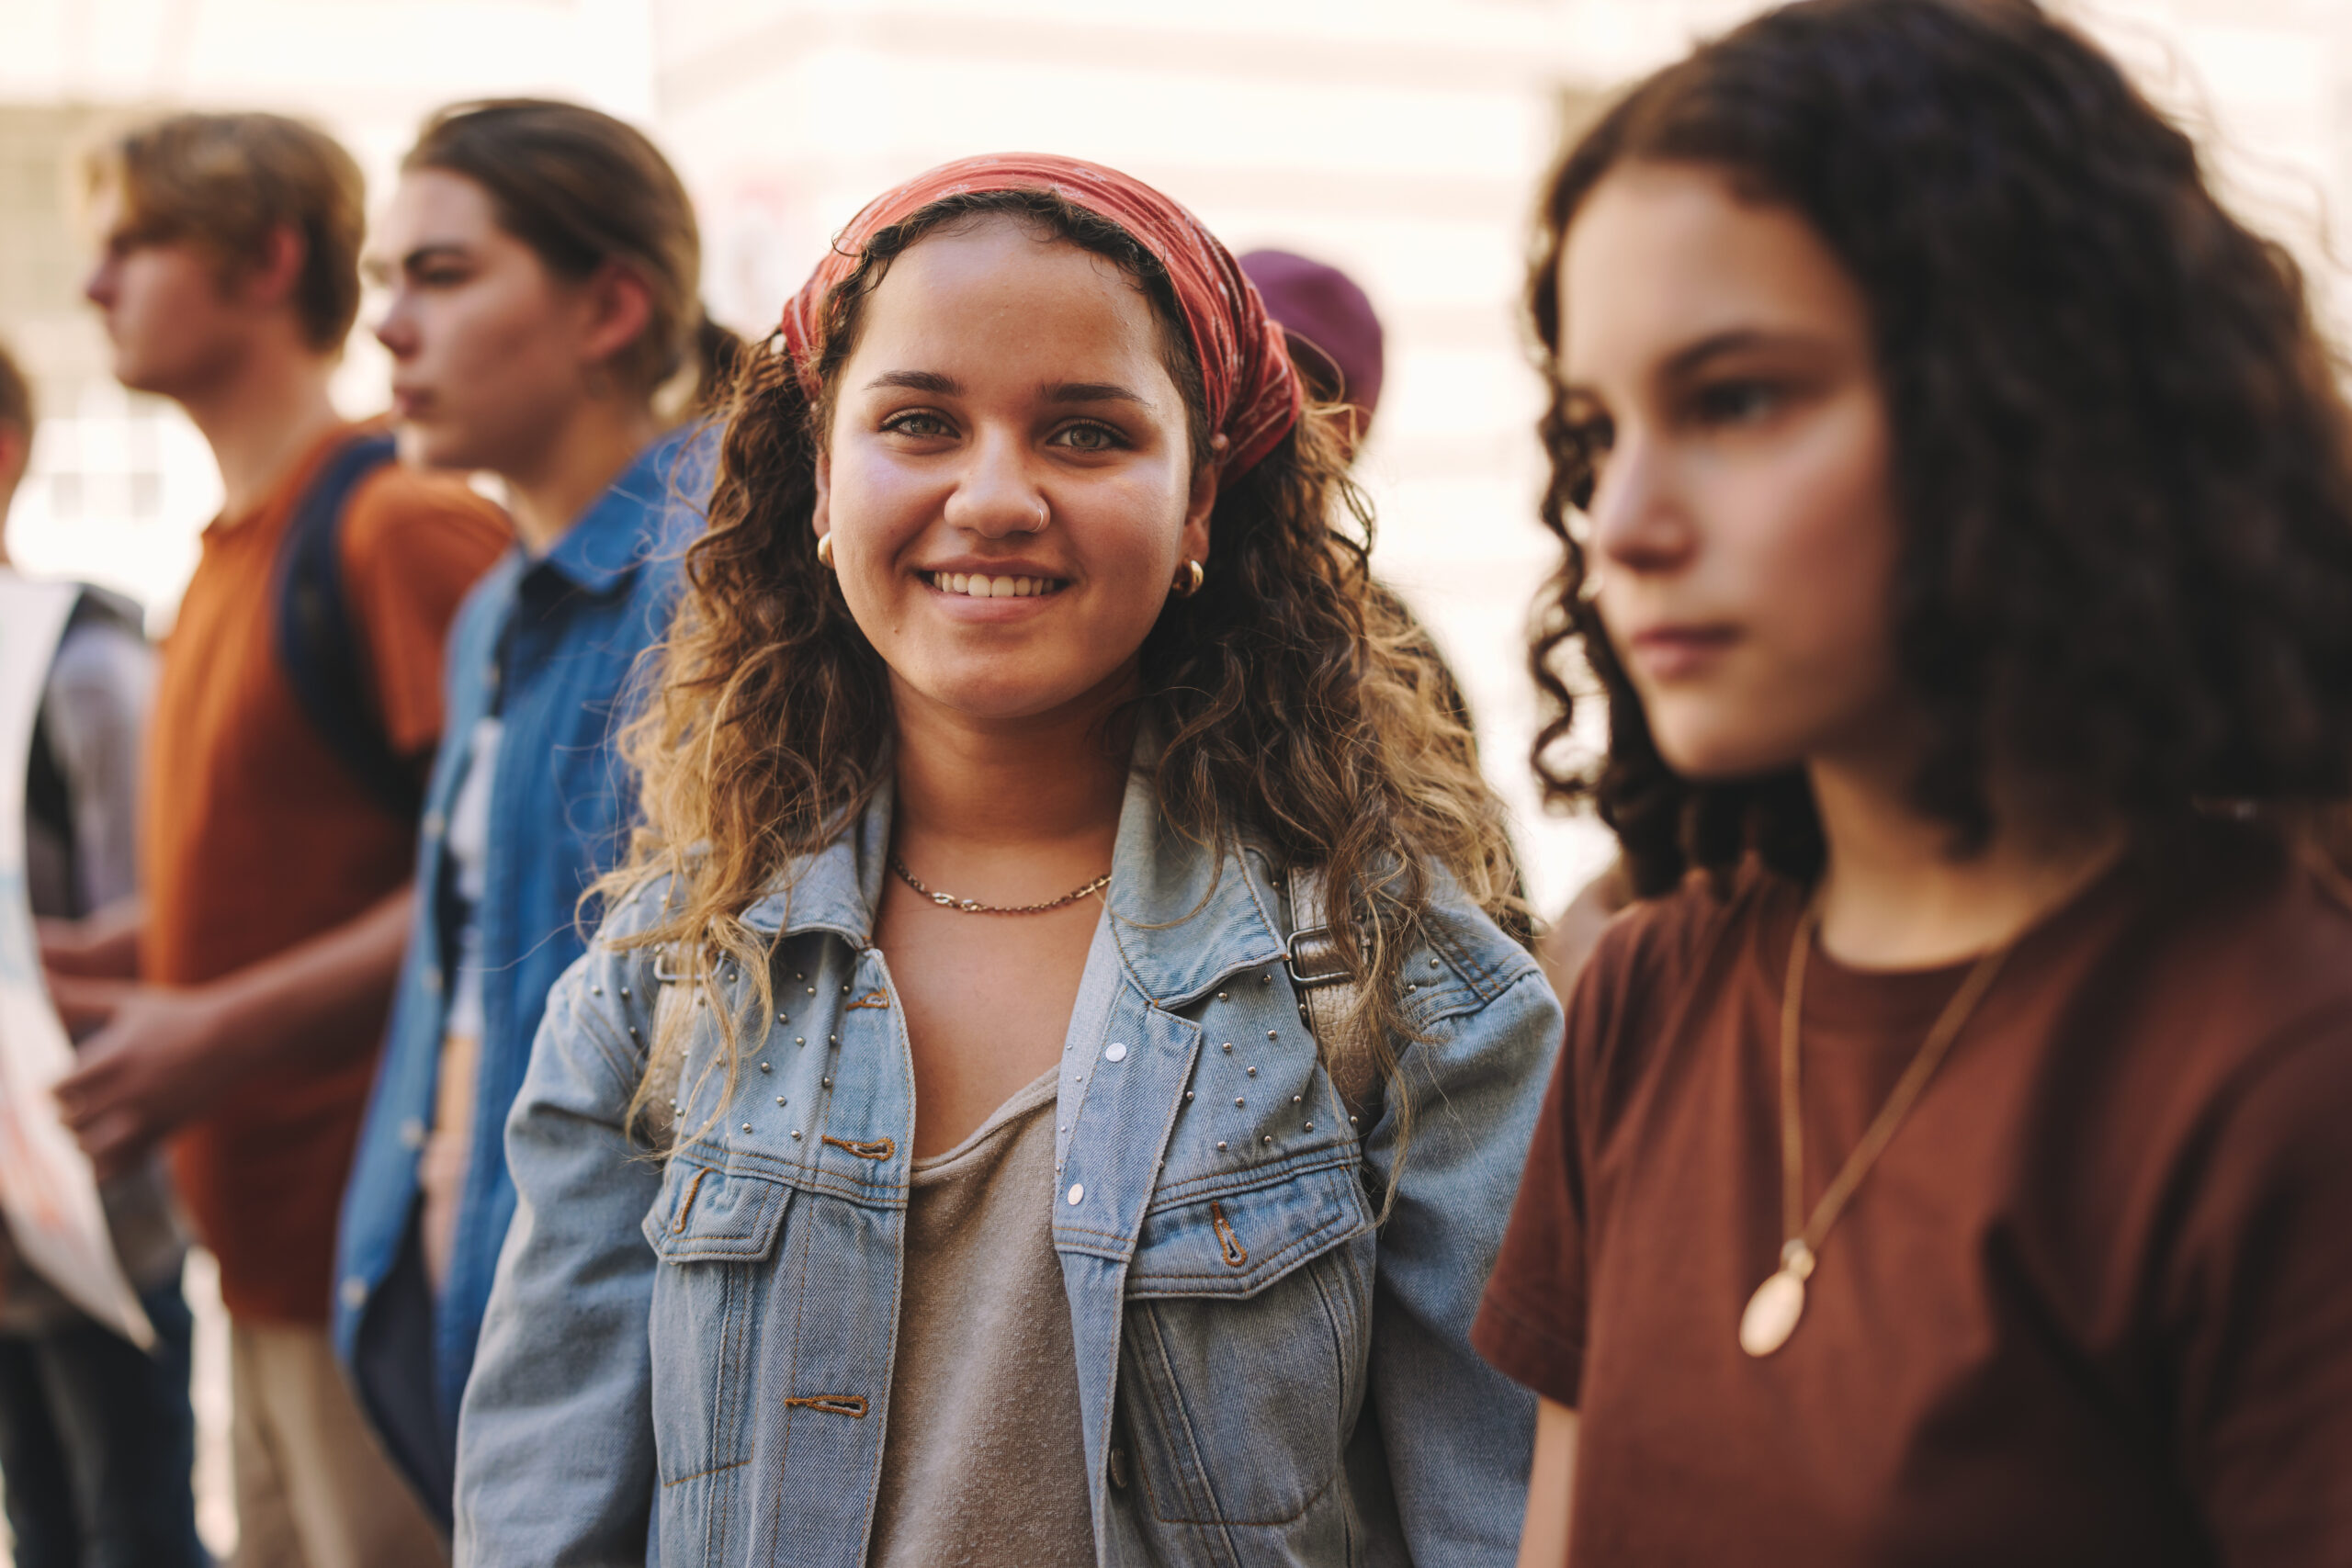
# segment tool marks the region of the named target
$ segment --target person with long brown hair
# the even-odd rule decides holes
[[[601,937],[558,987],[508,1133],[519,1202],[460,1427],[460,1561],[638,1561],[650,1529],[665,1560],[872,1564],[1509,1560],[1532,1438],[1533,1402],[1482,1366],[1464,1337],[1560,1025],[1532,958],[1496,926],[1513,878],[1501,818],[1463,727],[1427,687],[1430,663],[1368,578],[1369,522],[1328,423],[1306,417],[1281,336],[1226,249],[1164,195],[1095,164],[1025,154],[950,164],[881,197],[853,221],[741,378],[659,698],[632,736],[648,818]]]
[[[379,1073],[345,1200],[337,1252],[336,1348],[376,1431],[445,1531],[449,1529],[458,1405],[514,1197],[502,1149],[502,1131],[551,985],[583,947],[580,897],[626,850],[631,795],[614,744],[639,657],[662,636],[677,594],[676,558],[694,526],[709,465],[700,420],[676,423],[673,384],[724,379],[725,342],[702,317],[698,226],[684,186],[652,141],[623,120],[571,102],[520,99],[458,104],[433,115],[407,156],[370,255],[389,294],[375,333],[390,354],[400,442],[424,466],[494,473],[505,480],[517,544],[469,596],[450,635],[446,733],[429,784],[417,858],[416,920]]]
[[[1554,710],[1538,759],[1556,795],[1599,801],[1641,902],[1608,929],[1569,999],[1566,1044],[1476,1340],[1544,1399],[1521,1563],[2309,1565],[2352,1562],[2352,913],[2346,886],[2296,821],[2352,793],[2352,423],[2294,264],[2214,199],[2194,148],[2085,37],[2025,0],[1815,0],[1766,15],[1642,84],[1575,146],[1550,188],[1530,299],[1553,378],[1545,517],[1566,550],[1536,660]],[[1605,688],[1611,739],[1589,771],[1564,754],[1575,653]]]

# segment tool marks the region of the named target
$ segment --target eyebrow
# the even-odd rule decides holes
[[[939,373],[915,370],[887,371],[867,384],[867,391],[892,389],[926,392],[944,396],[952,396],[962,392],[961,385],[952,378]]]
[[[1776,331],[1765,328],[1748,327],[1726,330],[1703,338],[1675,352],[1667,361],[1662,373],[1668,378],[1686,377],[1712,359],[1747,350],[1795,347],[1818,348],[1820,341],[1815,335],[1800,331]]]
[[[1118,401],[1148,406],[1144,398],[1133,390],[1114,383],[1065,382],[1044,389],[1043,400],[1056,404],[1078,404]],[[895,389],[947,396],[962,395],[964,389],[954,378],[936,372],[915,370],[900,370],[883,373],[865,385],[868,391]]]
[[[371,280],[381,281],[396,272],[412,272],[441,257],[464,257],[467,249],[461,243],[452,241],[431,243],[413,248],[394,261],[377,255],[368,257],[362,263],[363,271]]]
[[[1126,388],[1113,383],[1064,383],[1046,389],[1046,401],[1057,403],[1083,403],[1111,401],[1123,401],[1144,406],[1146,400],[1141,395]]]
[[[1658,378],[1669,381],[1688,378],[1712,360],[1738,352],[1760,349],[1791,348],[1817,351],[1824,346],[1822,339],[1804,331],[1779,331],[1758,327],[1739,327],[1710,334],[1675,351],[1661,367]],[[1571,395],[1598,396],[1583,383],[1569,382],[1564,389]]]

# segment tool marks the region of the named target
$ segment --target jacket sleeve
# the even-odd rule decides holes
[[[1456,953],[1457,994],[1485,995],[1484,1006],[1440,1013],[1419,1025],[1424,1040],[1407,1043],[1364,1156],[1378,1189],[1393,1188],[1393,1208],[1380,1234],[1368,1391],[1399,1519],[1414,1562],[1507,1567],[1515,1561],[1532,1447],[1536,1398],[1487,1365],[1468,1342],[1480,1295],[1497,1258],[1514,1193],[1563,1033],[1562,1008],[1532,957],[1482,920]],[[1399,1156],[1397,1100],[1410,1094],[1413,1122]]]
[[[656,1482],[648,1325],[656,1261],[639,1227],[657,1196],[661,1168],[626,1128],[627,1110],[646,1063],[639,1041],[652,1035],[652,955],[643,948],[616,952],[600,939],[556,983],[536,1039],[525,1081],[506,1122],[506,1152],[518,1202],[500,1260],[458,1427],[455,1556],[459,1568],[618,1568],[646,1563]],[[616,909],[607,931],[625,928],[643,892]]]

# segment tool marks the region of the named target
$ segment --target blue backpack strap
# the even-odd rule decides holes
[[[415,773],[393,750],[369,685],[345,591],[341,524],[358,483],[394,459],[394,441],[389,434],[367,434],[346,442],[331,455],[298,502],[277,562],[276,642],[279,664],[307,720],[373,799],[395,816],[413,819],[421,807],[422,785]]]

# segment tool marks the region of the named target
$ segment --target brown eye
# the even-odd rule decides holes
[[[1719,425],[1752,423],[1778,411],[1783,400],[1783,389],[1775,383],[1753,379],[1740,379],[1716,383],[1700,389],[1694,399],[1694,408],[1702,423]]]
[[[1069,426],[1056,434],[1054,441],[1082,452],[1101,452],[1110,450],[1122,444],[1117,434],[1100,424],[1082,423]]]

